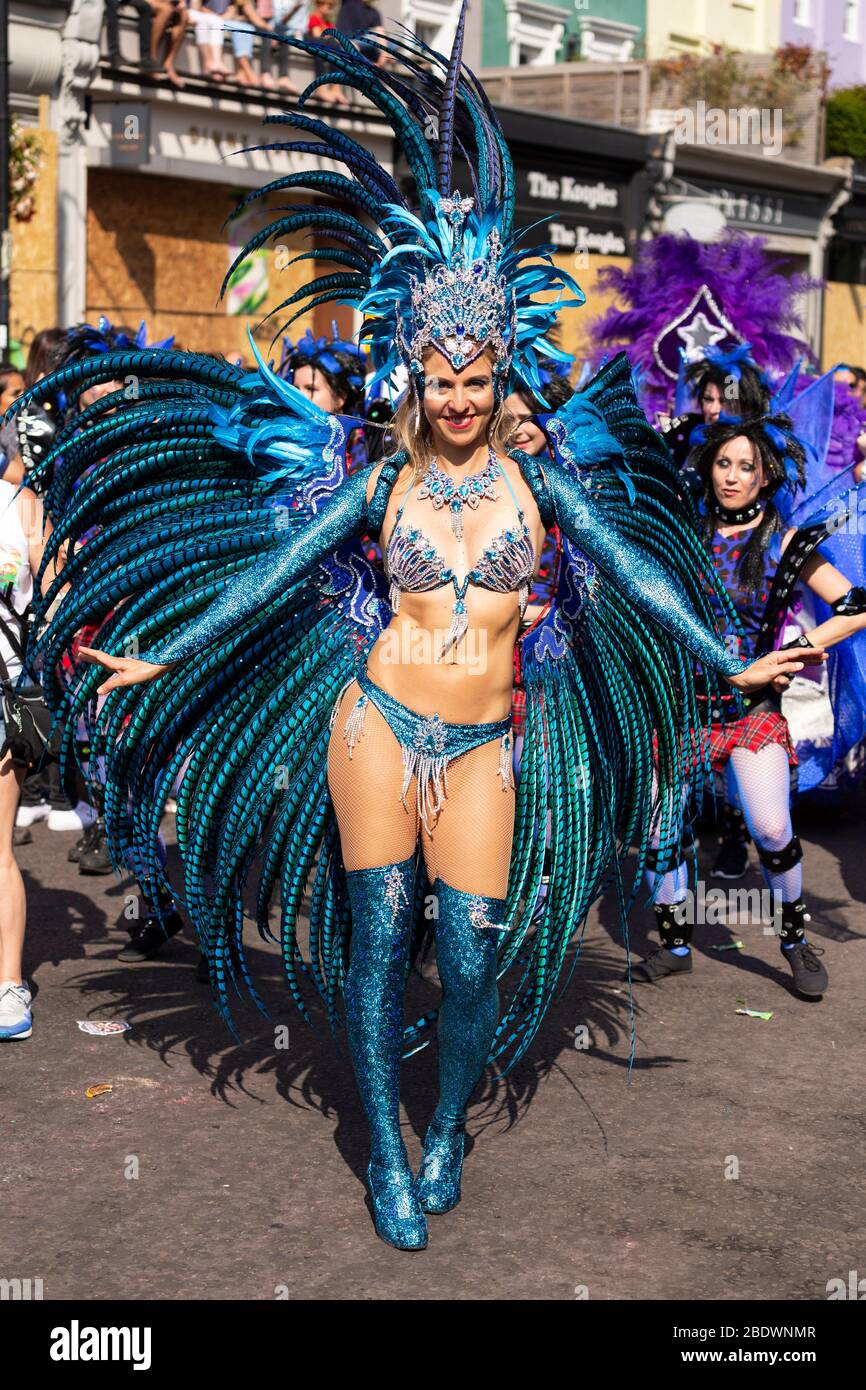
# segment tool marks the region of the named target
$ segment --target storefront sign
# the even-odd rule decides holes
[[[110,163],[116,167],[137,167],[147,163],[150,156],[150,103],[117,102],[110,104]]]
[[[546,237],[553,246],[565,250],[605,255],[626,255],[627,245],[622,208],[623,186],[582,174],[529,166],[516,169],[516,219],[518,226],[534,223],[547,216],[550,220],[538,229],[540,236]]]
[[[798,194],[772,191],[736,184],[715,184],[688,176],[689,184],[718,199],[718,206],[730,227],[756,232],[776,233],[807,237],[816,237],[826,206],[824,198]]]
[[[599,181],[592,183],[583,182],[570,175],[555,177],[540,170],[528,170],[525,176],[529,197],[549,203],[559,203],[582,206],[592,211],[598,208],[614,209],[620,206],[620,194],[618,188]]]

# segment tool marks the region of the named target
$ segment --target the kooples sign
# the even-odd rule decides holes
[[[622,212],[623,191],[620,185],[578,175],[546,171],[531,167],[518,170],[517,220],[523,224],[533,223],[546,216],[546,239],[557,248],[606,255],[624,255],[628,251]]]
[[[598,209],[617,209],[620,204],[620,193],[618,187],[599,181],[592,183],[581,182],[578,178],[568,175],[556,177],[542,171],[528,170],[526,174],[528,197],[549,203],[561,203],[584,207],[591,211]]]

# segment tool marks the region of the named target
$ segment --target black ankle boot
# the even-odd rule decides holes
[[[826,969],[819,958],[824,954],[822,949],[814,947],[806,941],[804,932],[805,924],[810,920],[804,900],[801,896],[793,902],[783,902],[781,906],[782,923],[780,944],[783,957],[791,968],[794,987],[797,993],[810,998],[820,998],[828,987],[829,981]]]
[[[68,851],[67,858],[68,862],[79,863],[82,854],[87,853],[98,845],[100,832],[98,817],[86,827],[82,835]]]
[[[653,983],[669,975],[691,973],[693,966],[690,948],[685,954],[677,954],[673,948],[684,946],[688,948],[692,932],[692,926],[676,922],[673,905],[657,904],[654,908],[661,944],[652,948],[644,959],[624,974],[623,978],[634,982]]]
[[[84,875],[105,875],[113,873],[113,866],[109,852],[105,830],[105,823],[103,817],[99,816],[92,824],[93,837],[89,844],[81,848],[78,858],[79,872]]]
[[[170,939],[183,929],[183,920],[176,911],[163,917],[161,922],[157,916],[150,914],[133,925],[130,930],[130,942],[118,954],[117,960],[127,962],[138,962],[151,959],[159,953]]]

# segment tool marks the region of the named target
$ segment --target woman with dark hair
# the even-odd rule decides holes
[[[702,487],[705,538],[726,593],[739,621],[736,654],[754,660],[775,648],[795,584],[804,582],[832,611],[832,617],[784,648],[802,649],[807,665],[812,648],[828,649],[866,627],[866,591],[855,586],[819,552],[834,521],[819,522],[799,530],[785,526],[779,499],[783,492],[795,493],[805,482],[805,453],[785,416],[719,423],[710,428],[693,456]],[[742,698],[745,711],[739,718],[729,694],[708,702],[714,721],[708,741],[712,770],[722,773],[732,765],[742,806],[775,905],[774,920],[780,922],[781,948],[800,994],[819,997],[827,987],[827,972],[805,935],[806,907],[802,893],[801,844],[792,827],[789,769],[798,761],[778,697],[790,682],[783,673],[762,690]],[[658,861],[649,876],[661,944],[632,973],[632,979],[653,982],[669,974],[690,972],[692,964],[689,942],[691,930],[675,909],[686,898],[687,872],[682,860],[665,871]],[[715,594],[711,602],[721,618],[726,615]]]
[[[336,324],[332,323],[332,337],[322,336],[316,338],[310,329],[295,343],[288,337],[284,339],[280,375],[295,386],[328,413],[361,416],[364,412],[364,385],[367,369],[367,356],[355,343],[340,339]]]
[[[367,355],[355,344],[340,338],[334,321],[331,337],[315,337],[309,328],[294,345],[289,337],[284,338],[280,375],[328,414],[365,418],[364,388],[368,362]],[[367,464],[368,459],[363,428],[357,427],[348,433],[346,445],[347,468],[350,472]]]
[[[62,350],[68,340],[66,331],[58,326],[41,330],[35,334],[30,344],[24,378],[27,389],[58,366],[62,360]]]

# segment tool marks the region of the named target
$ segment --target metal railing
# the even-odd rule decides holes
[[[653,81],[653,64],[647,61],[606,64],[587,61],[552,65],[484,69],[478,74],[493,104],[622,127],[648,133],[671,129],[681,112],[697,110],[697,98],[685,98],[676,80]],[[796,162],[814,165],[822,163],[824,135],[824,100],[819,85],[804,89],[796,102],[782,112],[782,158]],[[743,76],[743,94],[758,75],[768,70],[772,60],[770,55],[738,54],[738,64]],[[725,138],[725,123],[715,122],[713,143],[732,150],[741,148],[736,121],[730,121],[730,138]],[[747,97],[734,92],[729,103],[732,109],[750,107]]]
[[[174,56],[174,67],[181,81],[199,91],[204,85],[212,94],[224,89],[236,99],[242,89],[248,93],[271,92],[287,81],[295,90],[302,90],[313,77],[312,60],[259,32],[236,34],[246,21],[226,18],[218,47],[219,61],[225,75],[218,78],[209,73],[209,62],[197,40],[201,33],[188,11],[184,26],[184,37]],[[160,45],[159,61],[154,63],[148,50],[153,18],[142,9],[143,21],[136,13],[135,0],[127,5],[122,1],[117,10],[116,51],[112,51],[113,26],[110,21],[104,25],[100,45],[102,70],[125,80],[158,80],[161,87],[166,85],[161,68],[170,38],[167,34]],[[252,49],[243,63],[235,51]],[[152,8],[143,0],[148,12]]]

